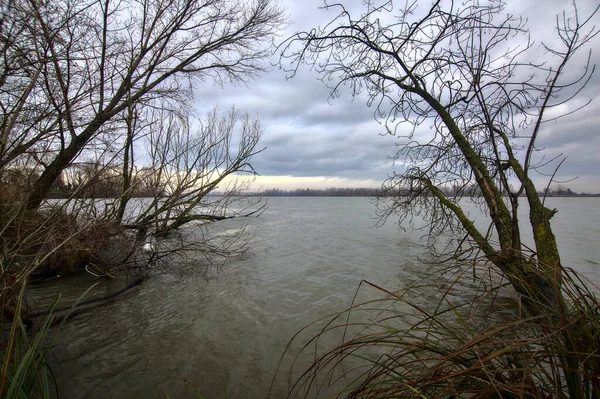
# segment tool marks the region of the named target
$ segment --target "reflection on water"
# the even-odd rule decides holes
[[[252,253],[241,259],[234,259],[205,276],[202,260],[189,260],[201,270],[181,273],[174,270],[146,281],[143,285],[127,293],[117,302],[82,315],[67,324],[53,354],[62,398],[126,398],[133,397],[164,398],[166,391],[172,398],[195,397],[183,381],[184,377],[207,397],[249,398],[266,397],[281,356],[289,341],[300,329],[320,318],[325,318],[350,306],[361,280],[366,279],[385,288],[394,290],[420,283],[428,283],[429,267],[420,263],[418,258],[428,252],[420,231],[401,231],[392,222],[376,229],[372,204],[366,198],[270,198],[267,212],[249,223],[257,230]],[[550,205],[561,211],[553,218],[564,263],[580,270],[596,282],[600,282],[598,237],[600,221],[597,199],[551,199]],[[46,298],[67,288],[71,299],[77,295],[72,286],[85,287],[88,281],[64,280],[53,286],[37,286],[34,296]],[[283,397],[288,387],[288,376],[282,372],[276,375],[271,398]],[[297,349],[324,324],[316,323],[305,332],[306,339],[293,341]],[[377,290],[359,290],[357,301],[370,300]],[[420,294],[419,301],[437,300],[438,292],[430,291]],[[237,221],[229,220],[222,223],[223,229],[233,231],[240,227]],[[115,289],[110,282],[103,282],[97,289],[97,295]],[[307,365],[313,359],[308,350],[296,362]],[[339,343],[339,336],[328,342],[325,338],[319,345],[327,346]],[[287,370],[294,358],[283,359],[282,370]]]

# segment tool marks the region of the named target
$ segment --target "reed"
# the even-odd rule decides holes
[[[562,268],[563,307],[550,315],[529,313],[504,277],[489,269],[475,273],[466,266],[450,275],[436,276],[437,283],[411,287],[401,292],[394,292],[367,281],[362,281],[360,291],[370,291],[368,295],[379,294],[378,298],[358,303],[354,301],[350,308],[325,321],[325,326],[303,346],[302,352],[314,351],[314,361],[294,382],[288,397],[315,397],[324,395],[336,397],[364,398],[595,398],[600,392],[600,304],[594,291],[598,289],[570,269]],[[330,334],[338,334],[341,344],[323,351],[320,343]],[[439,292],[439,300],[428,303],[420,298]],[[299,333],[293,340],[301,340],[304,333]]]
[[[23,323],[22,313],[25,288],[25,283],[21,289],[8,335],[0,348],[0,396],[7,399],[18,398],[47,398],[58,397],[58,392],[54,393],[55,386],[53,374],[46,361],[52,344],[64,324],[80,301],[94,286],[84,292],[60,321],[56,327],[52,327],[55,318],[54,310],[61,296],[57,297],[38,327],[33,331]]]

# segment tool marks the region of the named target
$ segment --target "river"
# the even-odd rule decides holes
[[[185,378],[207,398],[263,398],[267,396],[284,349],[295,333],[315,320],[342,310],[350,305],[361,280],[365,279],[392,290],[421,281],[427,274],[427,267],[418,260],[428,252],[422,231],[402,230],[391,221],[380,227],[375,227],[374,206],[367,198],[276,197],[268,199],[268,209],[259,217],[246,221],[255,234],[251,252],[206,273],[201,259],[193,260],[199,266],[183,272],[173,269],[150,279],[126,294],[117,302],[81,315],[69,322],[59,336],[50,359],[56,374],[61,398],[165,398],[165,392],[172,398],[194,397],[192,390],[183,382]],[[560,210],[553,220],[564,264],[579,270],[596,283],[600,282],[600,200],[593,198],[550,198],[549,205]],[[46,287],[36,287],[41,296],[49,296],[77,285],[84,287],[81,277],[71,277]],[[271,397],[283,397],[287,388],[289,361],[285,360],[274,380]],[[240,221],[231,220],[220,223],[224,229],[237,229]],[[295,340],[290,353],[296,353],[303,340]],[[310,358],[301,358],[298,363],[309,362]],[[304,335],[309,338],[313,330],[309,329]]]

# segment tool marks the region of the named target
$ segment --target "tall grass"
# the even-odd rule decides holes
[[[58,296],[36,330],[30,331],[25,325],[22,318],[25,284],[23,284],[17,302],[10,330],[0,349],[0,397],[10,399],[15,398],[46,398],[57,397],[58,393],[52,394],[55,387],[53,383],[54,378],[51,371],[46,362],[52,343],[79,302],[94,286],[90,287],[72,306],[60,321],[56,328],[51,328],[55,320],[54,310],[60,298]]]
[[[378,298],[353,305],[326,322],[325,327],[304,346],[302,352],[314,351],[314,361],[294,382],[288,397],[319,397],[324,396],[360,398],[595,398],[600,396],[600,304],[590,282],[585,282],[572,269],[563,269],[562,291],[565,299],[564,307],[546,315],[528,316],[515,292],[491,269],[476,273],[463,267],[457,274],[437,276],[436,283],[416,286],[402,292],[393,292],[364,280],[359,291],[370,291],[369,295],[378,294]],[[332,335],[338,339],[339,345],[325,350],[321,349],[323,341],[331,341]],[[439,300],[431,305],[429,300],[437,291]],[[300,340],[304,333],[300,333],[293,340]]]

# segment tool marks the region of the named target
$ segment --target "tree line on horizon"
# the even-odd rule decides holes
[[[363,187],[353,188],[343,188],[331,187],[329,188],[321,189],[299,188],[291,190],[284,190],[276,188],[272,189],[268,189],[255,193],[248,194],[254,196],[276,197],[281,196],[316,197],[322,196],[329,197],[376,197],[395,196],[410,195],[411,191],[409,188],[402,189],[395,193],[384,192],[379,188],[367,188]],[[550,188],[545,191],[538,192],[539,196],[554,197],[572,197],[576,196],[585,197],[598,197],[600,194],[588,193],[579,193],[574,191],[569,188],[559,186],[555,188]],[[475,197],[481,196],[481,192],[477,186],[470,186],[465,189],[442,187],[439,189],[447,195],[461,195]]]
[[[381,189],[377,188],[344,188],[330,187],[332,188],[320,189],[300,188],[293,190],[284,190],[276,188],[272,189],[268,189],[258,193],[256,195],[265,196],[320,196],[343,197],[373,197],[379,195]]]

